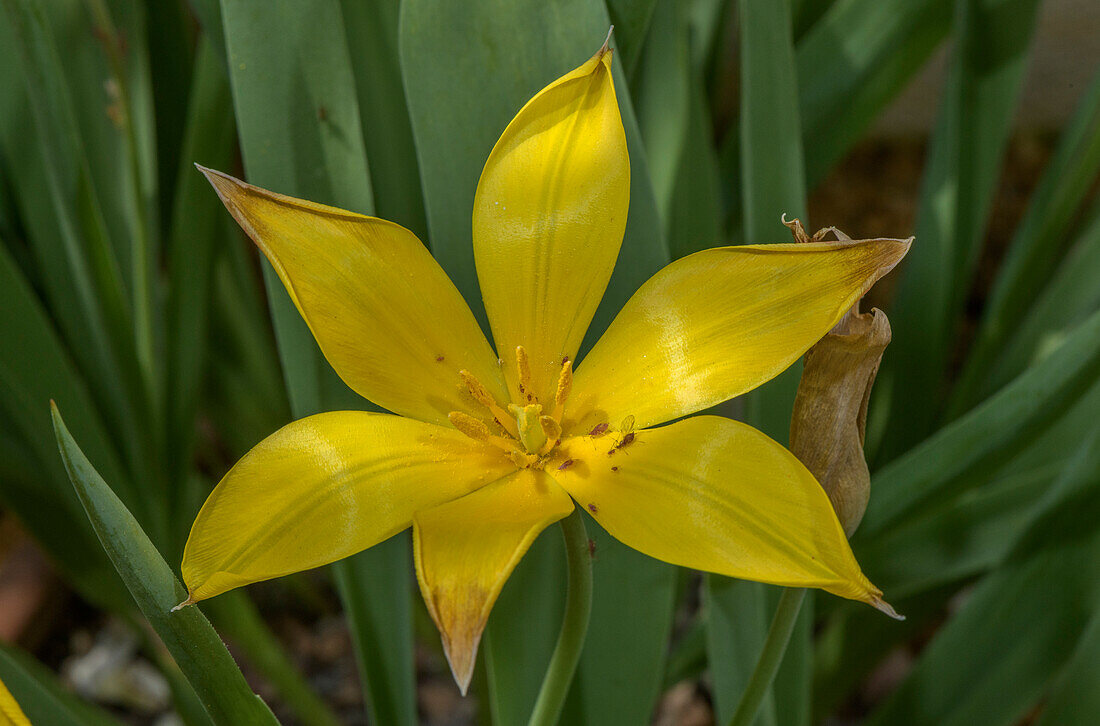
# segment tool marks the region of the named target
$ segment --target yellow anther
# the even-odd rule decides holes
[[[496,406],[496,401],[488,391],[475,376],[463,368],[459,373],[471,394],[478,402],[487,407]]]
[[[457,411],[453,411],[448,414],[448,418],[452,424],[457,430],[471,438],[478,441],[488,441],[491,435],[491,432],[486,424],[462,412]]]
[[[518,433],[514,419],[502,408],[479,380],[468,371],[464,369],[458,372],[474,399],[487,408],[499,424],[514,438]]]
[[[571,392],[573,382],[572,361],[566,357],[563,361],[558,381],[555,397],[555,404],[553,412],[553,417],[561,422],[563,416],[565,403]]]
[[[521,398],[530,403],[535,401],[535,397],[531,387],[531,374],[529,358],[527,352],[523,346],[516,346],[516,357],[519,391]]]

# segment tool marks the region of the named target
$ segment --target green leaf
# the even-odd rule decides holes
[[[907,84],[945,38],[951,26],[952,0],[837,0],[799,39],[796,56],[804,147],[806,151],[806,174],[810,187],[816,186],[863,134],[880,112]],[[818,11],[823,3],[816,0],[805,0],[799,7]],[[795,17],[797,27],[802,29],[805,15]]]
[[[349,625],[357,639],[356,657],[367,698],[367,709],[374,724],[416,724],[416,691],[412,612],[411,543],[408,533],[403,533],[332,566]]]
[[[705,595],[707,626],[707,651],[710,668],[717,721],[724,724],[731,719],[753,672],[758,658],[762,650],[768,627],[777,597],[771,597],[762,584],[705,574]],[[777,723],[774,698],[770,692],[765,698],[755,721],[755,726],[773,726]]]
[[[594,594],[591,621],[580,666],[562,716],[562,723],[634,724],[647,722],[656,706],[664,673],[664,662],[674,614],[676,570],[619,543],[588,517],[586,522],[595,551],[593,566]]]
[[[194,78],[177,182],[172,186],[179,190],[171,216],[167,245],[169,286],[165,307],[166,329],[166,364],[165,397],[166,439],[171,443],[166,452],[166,467],[173,479],[168,505],[171,511],[179,512],[190,480],[188,473],[192,461],[196,414],[206,362],[208,327],[213,290],[214,259],[217,248],[239,243],[235,235],[228,234],[222,206],[202,176],[196,173],[192,165],[195,161],[217,168],[226,168],[235,155],[235,139],[231,101],[227,79],[205,37],[196,48]],[[182,542],[171,550],[173,558],[182,554]],[[190,508],[181,508],[190,515]],[[175,528],[182,535],[183,528]]]
[[[925,592],[993,569],[1002,561],[1024,529],[1030,525],[1036,511],[1058,488],[1059,479],[1072,464],[1083,433],[1095,427],[1095,412],[1100,404],[1100,381],[1094,380],[1090,387],[1077,393],[1070,404],[1055,412],[1055,419],[1008,450],[1003,462],[995,459],[967,470],[964,486],[955,485],[939,493],[928,506],[918,507],[868,538],[856,537],[856,554],[868,576],[894,598]]]
[[[279,641],[268,627],[256,607],[242,590],[235,590],[213,599],[204,605],[217,625],[220,632],[241,649],[245,658],[272,683],[281,697],[295,712],[301,724],[305,726],[337,726],[340,722],[327,703],[313,692],[291,662]]]
[[[224,25],[222,17],[220,0],[188,0],[188,5],[196,17],[203,33],[210,43],[216,56],[228,73],[228,56],[226,51]]]
[[[1100,689],[1096,688],[1097,676],[1100,671],[1100,608],[1093,615],[1091,621],[1080,638],[1073,656],[1060,675],[1045,704],[1035,726],[1088,726],[1100,711]]]
[[[364,146],[369,160],[376,214],[411,230],[423,240],[427,240],[427,225],[421,192],[420,177],[399,63],[398,46],[399,0],[377,0],[371,3],[360,0],[342,0],[341,5],[358,96]]]
[[[793,20],[793,35],[796,42],[811,28],[815,25],[828,10],[835,4],[837,0],[791,0],[791,12]]]
[[[1100,208],[1098,208],[1046,286],[1029,303],[1029,309],[1022,317],[991,367],[987,369],[984,390],[992,393],[1054,348],[1070,331],[1100,307],[1100,289],[1095,283],[1100,270]]]
[[[564,583],[567,575],[558,528],[549,528],[533,544],[506,583],[493,609],[482,646],[488,679],[489,694],[488,705],[492,724],[525,724],[535,701],[561,626],[564,607]]]
[[[688,133],[690,106],[690,64],[687,20],[685,4],[674,0],[658,0],[639,65],[631,80],[632,96],[635,102],[638,124],[645,150],[659,213],[667,228],[673,195]]]
[[[911,675],[868,720],[869,726],[935,723],[950,726],[979,723],[987,726],[1012,725],[1024,718],[1052,684],[1052,676],[1065,666],[1100,604],[1100,531],[1095,526],[1095,513],[1100,504],[1100,428],[1081,449],[1074,466],[1069,469],[1042,510],[1019,541],[1004,565],[980,581],[956,616],[943,627],[923,653]]]
[[[147,486],[160,487],[157,438],[159,427],[147,386],[149,379],[139,364],[133,336],[132,318],[118,263],[111,241],[77,120],[73,92],[68,88],[56,41],[42,5],[19,0],[3,1],[27,93],[18,115],[26,126],[4,126],[13,136],[3,139],[5,154],[20,171],[20,212],[27,218],[29,247],[41,278],[48,307],[88,384],[90,393],[108,428],[129,474],[141,473],[149,478]],[[159,497],[134,498],[124,487],[120,492],[141,515],[158,541],[165,540],[167,526],[156,505]]]
[[[192,76],[199,50],[194,25],[190,19],[186,1],[147,3],[146,48],[155,48],[156,52],[148,55],[149,83],[155,115],[155,132],[157,171],[156,187],[160,212],[166,217],[177,199],[176,186],[181,179],[179,169],[186,165],[185,130],[188,116],[195,112],[187,110],[196,91],[194,85],[199,82]],[[224,61],[218,65],[224,76]],[[208,37],[198,42],[209,44]],[[201,52],[214,53],[209,49]]]
[[[402,3],[400,51],[407,98],[420,165],[432,250],[484,324],[485,319],[473,264],[470,211],[481,170],[499,134],[524,103],[548,83],[583,63],[598,49],[610,22],[603,4],[595,0],[572,0],[562,3],[493,1],[470,6],[432,0],[412,0]],[[563,721],[583,723],[645,723],[649,718],[655,701],[670,624],[674,569],[631,552],[599,531],[594,536],[597,548],[592,625]],[[507,589],[494,608],[485,645],[490,671],[491,710],[502,725],[525,723],[533,704],[519,699],[538,690],[561,621],[532,617],[523,609],[523,598],[509,599]],[[613,63],[615,82],[631,160],[631,204],[623,246],[613,277],[586,339],[586,349],[641,283],[667,261],[667,251],[621,61]],[[536,573],[531,555],[523,559],[511,579],[532,578],[540,598],[560,604],[564,597],[564,579],[552,580],[563,555],[559,546],[546,546],[554,565]],[[625,643],[634,649],[631,656],[621,655]]]
[[[209,354],[211,358],[206,403],[214,420],[233,421],[234,425],[221,432],[230,458],[238,458],[290,418],[290,412],[273,331],[263,288],[262,273],[258,270],[234,220],[227,214],[222,219],[231,243],[225,244],[216,256],[213,286],[214,302],[211,309]],[[217,466],[224,466],[224,460],[220,460]]]
[[[704,88],[700,79],[692,81],[686,144],[678,167],[668,218],[668,237],[671,256],[675,259],[699,250],[723,244],[721,184],[717,155],[711,136],[711,119]]]
[[[998,271],[984,309],[980,326],[968,355],[966,366],[952,395],[949,417],[957,416],[1005,382],[1005,374],[1021,371],[1020,348],[1035,342],[1045,322],[1041,319],[1058,312],[1053,299],[1062,294],[1073,295],[1073,291],[1062,288],[1068,286],[1082,292],[1079,277],[1090,274],[1089,262],[1095,266],[1095,257],[1083,260],[1079,256],[1097,253],[1077,252],[1072,263],[1068,260],[1055,272],[1062,250],[1078,236],[1074,234],[1079,208],[1089,195],[1100,167],[1100,77],[1099,73],[1084,94],[1061,136],[1056,153],[1046,167]],[[1082,238],[1095,238],[1099,233],[1100,217],[1094,216]],[[1068,265],[1083,263],[1084,269],[1075,273]],[[1033,325],[1028,331],[1020,330],[1028,321]],[[1045,302],[1036,305],[1036,298],[1041,295]],[[993,366],[999,375],[989,376]],[[1037,311],[1044,303],[1047,307],[1041,312]],[[1077,247],[1089,245],[1083,241]]]
[[[1069,336],[1058,349],[966,416],[947,426],[874,475],[872,486],[873,495],[861,526],[853,540],[858,542],[881,533],[898,522],[902,516],[911,517],[935,504],[938,498],[950,493],[956,496],[980,480],[972,479],[972,472],[994,465],[1016,453],[1021,442],[1028,442],[1057,418],[1064,408],[1092,386],[1100,373],[1100,313],[1095,313]]]
[[[1000,170],[1002,156],[1027,63],[1037,3],[1033,0],[961,0],[956,7],[956,46],[922,184],[915,234],[916,240],[902,270],[896,301],[890,312],[894,341],[878,376],[875,417],[888,417],[882,441],[868,444],[877,461],[889,459],[925,437],[933,426],[950,355],[956,318],[963,306],[983,241],[987,217]]]
[[[28,719],[33,724],[48,724],[52,726],[119,726],[120,722],[100,709],[83,702],[67,691],[47,668],[28,655],[8,645],[0,644],[0,681],[12,695]]]
[[[628,78],[633,78],[635,70],[642,55],[643,46],[646,42],[647,32],[651,25],[657,0],[606,0],[607,10],[611,22],[615,27],[616,47],[620,49],[623,67]]]
[[[252,692],[217,634],[197,607],[190,607],[171,613],[173,606],[186,598],[186,592],[134,518],[92,466],[69,433],[57,409],[53,405],[52,414],[56,437],[66,469],[101,543],[146,619],[159,636],[217,724],[277,724],[266,705]]]
[[[73,408],[74,429],[89,442],[89,448],[108,472],[121,477],[121,469],[103,424],[80,377],[59,340],[50,321],[4,245],[0,243],[0,335],[0,339],[20,342],[6,347],[0,355],[0,406],[6,429],[0,436],[26,459],[24,472],[6,471],[0,497],[56,561],[80,592],[96,603],[125,610],[129,604],[120,584],[95,543],[95,539],[52,446],[52,431],[43,410],[52,395]],[[4,455],[9,465],[17,460]]]
[[[957,584],[932,590],[915,597],[890,600],[907,619],[899,623],[859,603],[842,602],[837,605],[820,626],[815,645],[812,719],[815,724],[827,721],[886,656],[895,648],[902,647],[933,627],[941,619],[944,603],[956,592]]]
[[[684,680],[693,680],[698,678],[707,670],[707,644],[706,640],[708,632],[703,618],[696,618],[691,623],[673,644],[667,659],[666,670],[661,690],[667,690]]]
[[[222,0],[222,10],[232,89],[242,150],[249,180],[268,189],[368,214],[374,211],[374,197],[367,163],[357,91],[339,0],[281,1],[274,8],[235,0]],[[408,536],[401,536],[390,547],[352,557],[336,565],[338,587],[355,631],[355,645],[375,722],[407,725],[415,722],[411,664],[412,625],[375,620],[379,615],[406,610],[412,581],[407,566],[411,556]],[[322,358],[314,340],[268,263],[264,263],[265,278],[292,414],[299,418],[324,409],[361,408],[368,404],[350,392]]]
[[[1061,468],[1061,463],[990,478],[987,484],[971,488],[957,496],[938,496],[933,505],[858,543],[857,557],[864,571],[891,599],[902,598],[975,575],[994,567],[1006,553],[1014,538],[1026,523],[1031,509]]]

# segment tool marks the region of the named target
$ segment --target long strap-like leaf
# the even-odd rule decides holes
[[[52,412],[56,437],[66,469],[100,541],[141,611],[160,637],[218,726],[270,725],[278,723],[263,701],[253,693],[218,635],[197,606],[171,612],[174,606],[186,599],[187,593],[135,519],[96,471],[71,436],[55,405]]]

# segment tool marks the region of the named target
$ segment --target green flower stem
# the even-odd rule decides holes
[[[734,714],[728,726],[750,726],[754,721],[764,698],[772,684],[786,650],[806,592],[805,588],[785,588],[782,594],[758,661]]]
[[[561,522],[562,531],[566,550],[568,573],[568,585],[562,627],[536,702],[528,726],[553,726],[557,723],[583,648],[590,618],[592,598],[592,572],[588,538],[580,509],[575,509],[573,513]]]

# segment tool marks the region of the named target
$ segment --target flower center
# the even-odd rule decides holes
[[[567,358],[563,359],[552,409],[549,415],[544,414],[544,408],[532,391],[530,366],[527,351],[521,346],[516,347],[516,359],[519,393],[524,400],[519,403],[509,403],[506,408],[501,406],[480,381],[467,370],[460,371],[460,375],[471,394],[489,413],[500,430],[496,433],[484,422],[463,412],[453,411],[447,416],[456,429],[476,440],[490,443],[504,450],[519,468],[541,467],[550,453],[560,442],[562,430],[561,423],[565,404],[572,388],[572,362]]]

